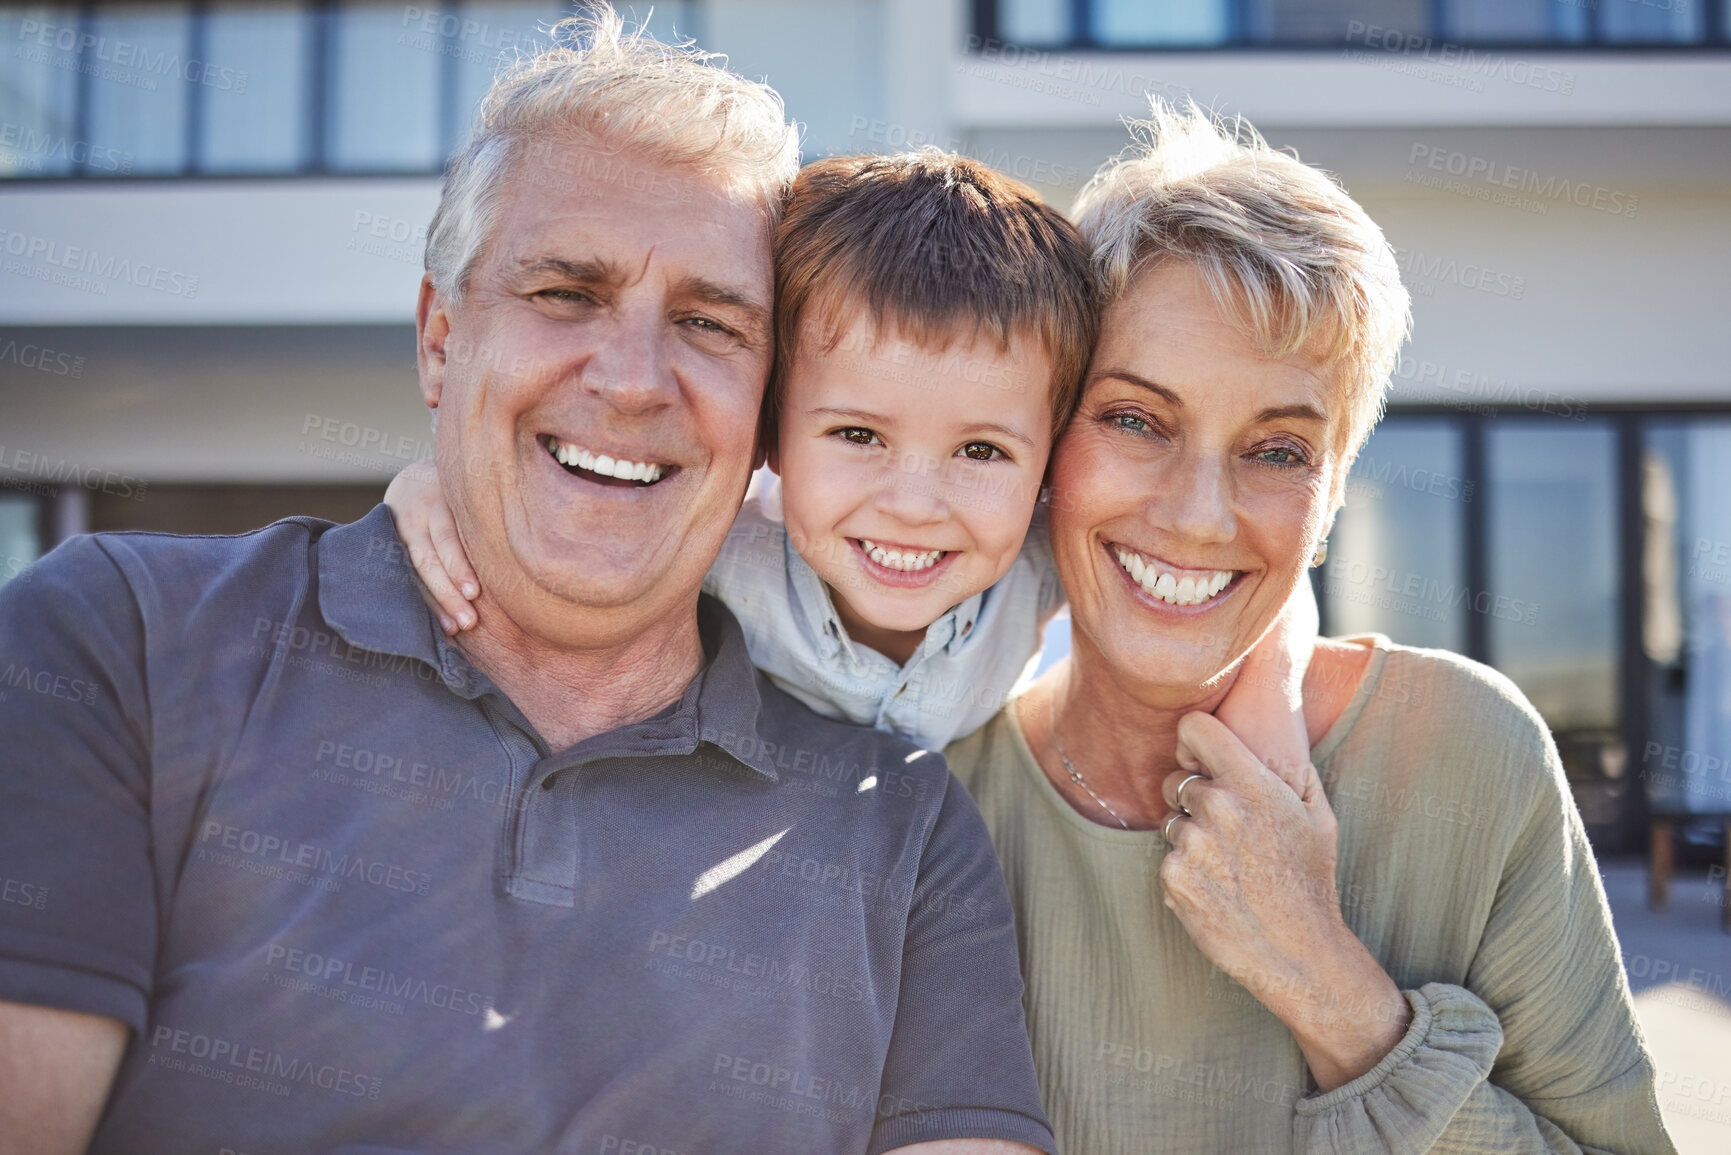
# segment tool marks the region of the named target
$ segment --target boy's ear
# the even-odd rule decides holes
[[[451,327],[446,301],[433,285],[430,276],[423,275],[416,310],[417,348],[417,362],[421,392],[428,407],[436,410],[441,399],[447,362],[446,349]]]

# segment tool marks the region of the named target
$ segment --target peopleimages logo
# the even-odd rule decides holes
[[[107,283],[123,283],[188,299],[197,298],[199,277],[164,267],[100,252],[87,247],[63,244],[52,239],[0,228],[0,253],[31,262],[39,261],[50,270],[65,270],[70,274],[87,275],[96,279],[71,286],[107,294]],[[7,271],[28,275],[32,270],[27,264]]]
[[[70,71],[84,72],[100,78],[131,84],[137,80],[130,72],[179,78],[187,82],[241,94],[247,92],[248,72],[180,56],[178,52],[162,48],[153,52],[149,46],[99,35],[70,26],[23,19],[19,26],[18,39],[37,49],[52,49],[75,56],[92,58],[82,62],[54,61],[39,53],[36,63],[51,63]],[[148,90],[156,89],[155,81],[140,86]]]

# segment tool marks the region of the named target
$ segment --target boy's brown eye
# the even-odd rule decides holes
[[[847,427],[838,431],[843,438],[854,444],[869,446],[875,442],[877,436],[871,430],[861,427]]]
[[[992,444],[984,442],[972,442],[963,447],[963,453],[971,459],[978,461],[990,461],[1001,455],[1002,451]]]

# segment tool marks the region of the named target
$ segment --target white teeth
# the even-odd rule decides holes
[[[909,572],[918,572],[929,568],[937,563],[944,555],[945,551],[938,550],[926,551],[904,551],[885,548],[865,539],[859,539],[862,548],[870,559],[883,567]]]
[[[1170,604],[1181,606],[1198,605],[1210,600],[1229,584],[1236,575],[1233,571],[1215,571],[1201,575],[1187,575],[1180,579],[1170,572],[1162,572],[1159,567],[1133,551],[1118,546],[1114,552],[1120,564],[1146,593]]]
[[[545,444],[558,463],[617,478],[652,484],[662,477],[666,466],[655,463],[630,461],[596,453],[571,443],[565,443],[549,437]]]

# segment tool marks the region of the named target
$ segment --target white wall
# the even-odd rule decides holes
[[[0,324],[339,324],[412,322],[427,224],[437,204],[438,179],[419,178],[0,185]]]

